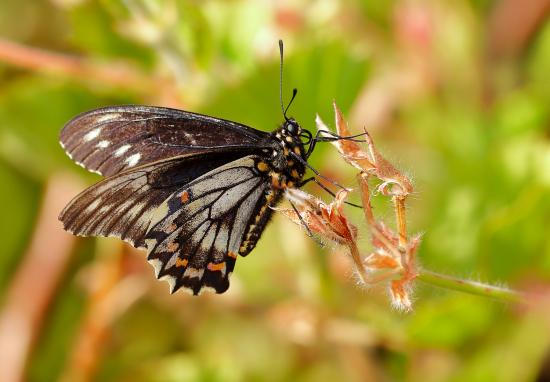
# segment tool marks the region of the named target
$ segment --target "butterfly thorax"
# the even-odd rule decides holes
[[[298,186],[300,183],[305,173],[305,168],[300,159],[306,162],[304,145],[300,138],[301,128],[293,119],[289,119],[278,129],[271,134],[273,145],[271,156],[265,163],[265,167],[270,177],[273,188],[281,190]]]

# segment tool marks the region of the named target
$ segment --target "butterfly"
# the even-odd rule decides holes
[[[126,241],[137,248],[146,249],[157,278],[168,280],[171,293],[183,288],[196,295],[206,290],[222,293],[229,288],[229,279],[238,256],[245,256],[254,248],[273,212],[273,208],[281,199],[285,189],[301,186],[314,141],[311,132],[304,129],[292,118],[287,118],[278,130],[268,133],[231,121],[169,108],[130,105],[101,108],[79,115],[66,124],[60,135],[60,143],[70,158],[87,170],[103,175],[105,179],[83,191],[68,204],[59,216],[65,230],[79,236],[114,236]]]
[[[171,293],[181,289],[197,295],[205,291],[224,293],[229,287],[229,278],[234,269],[238,256],[246,256],[254,249],[273,212],[273,208],[282,198],[286,189],[301,186],[312,179],[326,190],[331,192],[314,178],[303,179],[307,167],[322,176],[306,163],[317,142],[346,138],[336,136],[326,137],[318,132],[316,136],[285,115],[297,92],[295,88],[286,110],[282,105],[281,88],[281,106],[285,120],[279,128],[270,133],[258,130],[236,122],[170,108],[130,105],[101,108],[80,114],[67,123],[60,133],[61,146],[72,160],[86,169],[104,176],[103,180],[83,191],[66,206],[59,216],[65,230],[79,236],[114,236],[147,251],[147,260],[154,267],[156,278],[168,280]],[[282,44],[280,40],[282,82]]]

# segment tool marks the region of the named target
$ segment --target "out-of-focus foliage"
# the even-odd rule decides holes
[[[550,75],[550,26],[542,5],[536,18],[523,17],[522,1],[351,1],[319,0],[314,1],[56,0],[1,0],[0,5],[0,198],[1,202],[0,295],[7,294],[33,238],[46,187],[53,175],[68,172],[88,183],[98,180],[70,161],[58,145],[57,136],[64,123],[78,113],[104,105],[132,103],[174,106],[238,121],[269,131],[280,124],[278,38],[285,39],[284,98],[297,86],[299,93],[289,112],[305,127],[313,130],[315,114],[332,121],[331,101],[335,99],[357,133],[367,126],[382,151],[413,178],[416,191],[407,211],[412,230],[426,233],[418,256],[424,266],[441,272],[525,288],[547,289],[550,278]],[[547,372],[546,355],[549,343],[547,307],[540,300],[533,308],[521,310],[476,297],[417,284],[414,313],[404,314],[392,310],[383,291],[357,289],[348,258],[337,248],[320,248],[289,221],[275,217],[251,256],[239,259],[228,295],[192,297],[168,294],[167,285],[155,281],[142,253],[122,250],[109,239],[81,239],[42,320],[25,372],[29,381],[69,380],[74,375],[91,376],[98,381],[326,381],[399,380],[422,381],[530,381]],[[78,343],[99,315],[95,285],[106,281],[96,270],[122,257],[118,279],[105,289],[120,298],[120,309],[107,323],[98,348],[88,348],[95,365],[88,370],[78,363]],[[354,170],[345,164],[330,145],[319,145],[310,162],[324,174],[354,186]],[[374,208],[391,221],[390,203],[376,199]],[[5,40],[40,51],[16,52]],[[39,277],[28,291],[29,300],[42,285]],[[362,211],[349,210],[360,224]],[[310,185],[308,190],[330,200]],[[46,260],[50,248],[40,248]]]

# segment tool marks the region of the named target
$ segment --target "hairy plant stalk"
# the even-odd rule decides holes
[[[483,283],[475,281],[457,278],[447,275],[441,274],[425,269],[419,269],[416,278],[418,280],[431,285],[443,288],[481,296],[496,299],[502,301],[513,303],[520,303],[525,302],[523,294],[519,292],[506,288]]]
[[[399,244],[401,248],[406,247],[407,243],[407,236],[406,217],[405,196],[395,196],[392,198],[393,202],[395,211],[396,219],[398,225],[399,239]]]

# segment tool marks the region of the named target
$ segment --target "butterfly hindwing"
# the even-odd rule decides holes
[[[143,239],[149,226],[154,211],[172,194],[186,184],[226,162],[244,155],[228,149],[224,152],[180,156],[163,160],[120,173],[106,179],[88,188],[70,202],[61,213],[60,217],[65,229],[79,236],[115,236],[127,241],[138,248],[146,248]]]
[[[166,278],[173,292],[181,288],[187,289],[194,294],[200,294],[201,290],[210,288],[219,293],[223,293],[229,286],[229,276],[233,270],[238,253],[245,256],[254,246],[264,228],[271,211],[268,205],[275,197],[277,191],[272,189],[269,180],[256,169],[257,156],[249,155],[219,167],[203,175],[168,197],[156,210],[145,238],[148,251],[148,260],[154,266],[158,278]]]
[[[127,105],[102,108],[81,114],[66,124],[60,135],[60,141],[67,154],[75,161],[87,169],[105,176],[110,176],[125,170],[167,158],[204,151],[210,152],[230,147],[248,148],[261,146],[268,134],[235,122],[169,108]]]

